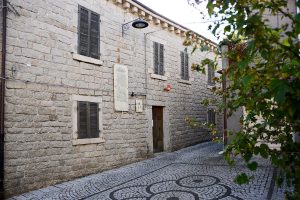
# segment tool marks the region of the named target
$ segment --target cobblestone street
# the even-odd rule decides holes
[[[272,197],[274,186],[272,179],[273,175],[273,169],[266,161],[258,159],[259,163],[259,168],[254,172],[249,172],[242,163],[238,161],[236,166],[232,168],[228,167],[222,157],[218,153],[222,148],[220,145],[209,142],[204,143],[171,153],[163,153],[151,159],[94,175],[34,191],[10,199],[89,199],[112,200],[130,199],[141,200],[165,200],[222,199],[226,200],[233,199],[257,200],[270,199],[283,199],[282,193],[277,193]],[[233,183],[234,177],[240,172],[244,170],[255,177],[250,184],[241,186]]]

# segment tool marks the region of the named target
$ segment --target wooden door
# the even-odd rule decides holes
[[[153,130],[153,152],[155,153],[164,151],[163,150],[163,113],[163,107],[158,107],[156,106],[152,108]]]

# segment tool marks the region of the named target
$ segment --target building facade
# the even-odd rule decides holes
[[[202,122],[215,121],[219,129],[222,129],[222,116],[213,116],[211,109],[201,105],[200,101],[211,96],[211,81],[213,75],[208,76],[191,71],[191,63],[199,63],[206,58],[214,58],[215,44],[203,38],[203,42],[212,50],[208,52],[196,52],[191,54],[192,48],[183,45],[187,29],[162,16],[136,1],[126,0],[43,0],[18,0],[7,2],[8,13],[7,13],[5,65],[0,68],[5,69],[5,78],[4,147],[4,192],[9,196],[116,167],[148,158],[156,152],[165,151],[172,151],[204,141],[211,140],[211,135],[206,128],[191,128],[184,120],[191,116]],[[126,23],[138,18],[145,19],[150,25],[143,29],[128,28]]]

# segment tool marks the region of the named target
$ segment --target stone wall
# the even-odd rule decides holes
[[[197,129],[188,128],[184,120],[186,116],[193,116],[202,121],[206,121],[207,108],[200,105],[201,100],[211,95],[206,83],[206,76],[190,70],[190,82],[180,81],[180,52],[185,48],[182,44],[184,38],[152,24],[148,28],[141,30],[130,28],[122,38],[121,29],[123,23],[137,18],[110,1],[98,0],[49,0],[45,1],[33,0],[16,0],[11,2],[21,16],[8,13],[7,54],[7,75],[9,79],[6,86],[5,151],[5,186],[8,197],[30,190],[109,169],[144,159],[152,155],[152,106],[164,106],[164,124],[165,146],[166,151],[174,150],[210,139],[208,132],[205,128]],[[102,96],[103,102],[103,135],[104,143],[72,146],[72,95]],[[100,37],[100,43],[102,66],[77,61],[72,58],[77,52],[77,38],[78,4],[101,14]],[[116,63],[128,66],[129,76],[129,93],[134,92],[137,96],[129,97],[129,112],[114,112],[113,83],[113,67]],[[153,52],[152,41],[161,41],[165,43],[165,80],[150,78],[153,71]],[[201,53],[200,51],[190,56],[190,63],[198,62],[207,57],[213,58],[214,53]],[[144,113],[135,113],[135,99],[142,99],[144,104]],[[163,88],[169,83],[173,86],[170,92],[164,92]],[[218,127],[222,128],[222,119],[218,117]],[[143,34],[156,31],[146,36]]]

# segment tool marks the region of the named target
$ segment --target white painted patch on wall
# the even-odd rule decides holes
[[[116,64],[114,66],[114,106],[116,111],[127,111],[129,110],[128,97],[128,70],[127,66]]]

